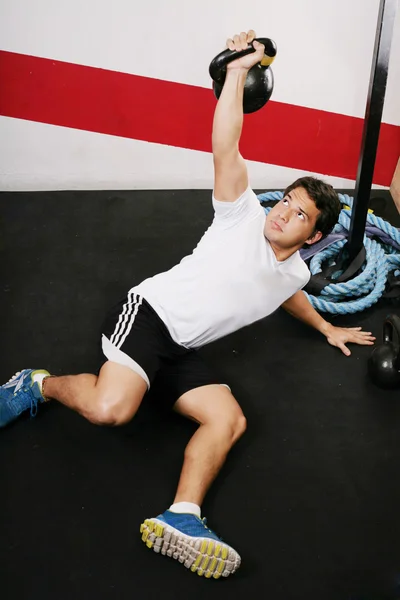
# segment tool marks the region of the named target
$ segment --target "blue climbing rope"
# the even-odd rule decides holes
[[[321,312],[327,312],[333,314],[344,314],[360,312],[368,308],[377,302],[384,293],[389,273],[393,271],[395,275],[400,275],[400,252],[389,243],[384,243],[370,238],[365,233],[364,238],[364,245],[366,252],[366,260],[359,275],[344,283],[331,283],[322,290],[320,296],[306,294],[313,307]],[[314,255],[310,260],[309,267],[312,276],[322,272],[322,264],[335,265],[335,258],[347,240],[340,239]],[[332,233],[339,233],[348,235],[351,219],[351,212],[353,204],[353,198],[345,194],[339,194],[339,198],[343,206],[338,221]],[[400,231],[385,220],[369,212],[366,225],[370,225],[379,229],[399,247],[400,243]],[[276,201],[282,199],[283,191],[261,193],[257,196],[260,202]],[[268,214],[272,207],[264,207],[265,213]],[[337,272],[336,277],[340,276],[341,272]]]

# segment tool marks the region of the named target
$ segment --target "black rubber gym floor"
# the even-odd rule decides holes
[[[210,526],[242,554],[242,568],[229,580],[204,580],[171,559],[154,554],[140,540],[139,527],[142,520],[165,510],[172,502],[186,444],[196,425],[162,409],[162,399],[149,396],[130,425],[113,429],[97,427],[55,402],[42,407],[35,419],[26,417],[0,432],[1,463],[0,528],[1,597],[8,600],[54,600],[158,598],[197,599],[261,597],[273,600],[387,600],[400,597],[400,476],[400,392],[386,392],[371,386],[365,367],[371,348],[353,346],[350,359],[328,345],[324,338],[280,310],[267,319],[204,348],[201,353],[217,367],[242,406],[248,420],[248,432],[236,446],[202,508]],[[2,383],[23,367],[45,368],[56,374],[92,372],[97,368],[100,326],[106,309],[135,283],[173,265],[192,249],[212,219],[210,191],[1,193],[1,313],[2,323],[0,377]],[[382,302],[361,314],[337,318],[334,323],[346,326],[360,325],[380,336],[384,316],[399,309]]]

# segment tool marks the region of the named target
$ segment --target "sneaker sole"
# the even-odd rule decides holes
[[[149,549],[177,560],[193,572],[205,577],[217,579],[230,576],[239,568],[241,561],[239,554],[230,546],[206,537],[195,537],[189,536],[155,518],[146,520],[139,526],[143,541]]]

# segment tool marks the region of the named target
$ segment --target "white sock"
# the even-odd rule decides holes
[[[201,511],[200,506],[190,502],[179,502],[174,504],[168,509],[171,511],[177,513],[185,513],[194,514],[200,518],[201,518]]]
[[[43,379],[48,376],[47,374],[39,373],[38,373],[34,375],[33,378],[36,383],[38,383],[41,394],[42,392],[42,387]]]

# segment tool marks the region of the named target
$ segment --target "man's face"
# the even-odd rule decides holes
[[[295,250],[301,248],[305,242],[309,243],[313,243],[319,240],[323,235],[319,232],[315,232],[315,227],[319,212],[314,202],[308,195],[304,188],[298,187],[293,190],[272,208],[266,217],[264,229],[264,235],[275,249],[280,250]]]

